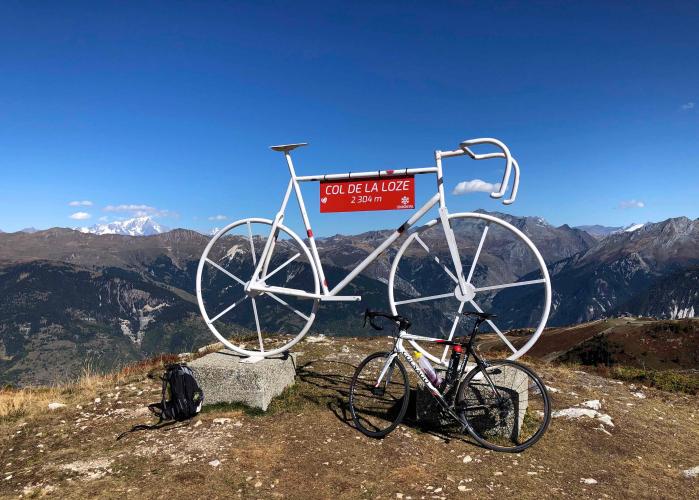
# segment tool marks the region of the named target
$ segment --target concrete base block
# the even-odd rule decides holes
[[[247,358],[228,350],[223,350],[215,353],[208,354],[187,364],[195,371],[196,378],[205,395],[205,405],[220,403],[240,403],[266,411],[272,399],[282,393],[285,388],[294,384],[296,372],[296,360],[294,354],[272,358],[265,358],[254,363],[241,362]]]

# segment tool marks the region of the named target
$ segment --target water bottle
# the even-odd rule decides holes
[[[436,373],[431,364],[427,359],[422,356],[422,353],[416,351],[413,356],[417,361],[419,366],[425,373],[427,377],[430,381],[435,387],[439,387],[442,381],[438,374]]]

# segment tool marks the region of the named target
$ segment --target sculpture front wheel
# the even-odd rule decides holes
[[[258,263],[271,232],[273,220],[259,218],[249,218],[233,222],[216,233],[205,249],[198,266],[196,278],[196,294],[201,313],[209,329],[227,348],[247,356],[272,356],[286,351],[304,337],[315,318],[319,300],[245,289]],[[263,267],[260,278],[266,285],[291,288],[318,295],[320,288],[316,268],[308,248],[298,235],[283,225],[278,225],[273,238],[273,249]]]
[[[508,359],[517,359],[529,350],[541,335],[548,319],[551,303],[551,284],[546,265],[539,251],[525,234],[510,223],[488,214],[475,212],[449,214],[449,223],[453,230],[466,284],[465,291],[459,285],[454,264],[440,219],[432,220],[409,234],[395,256],[389,275],[389,302],[392,312],[411,319],[414,332],[425,336],[449,338],[465,335],[459,324],[466,320],[461,313],[468,310],[493,313],[499,316],[483,325],[484,331],[490,331],[491,336],[483,335],[481,349],[502,350]],[[447,349],[437,352],[429,352],[418,343],[410,342],[433,362],[445,364]],[[545,223],[534,220],[534,225]]]

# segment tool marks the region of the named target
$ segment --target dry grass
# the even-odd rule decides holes
[[[86,363],[79,378],[73,382],[47,387],[21,388],[6,387],[0,389],[0,422],[6,422],[29,417],[48,411],[48,403],[55,402],[69,404],[94,398],[95,394],[101,389],[142,379],[146,374],[162,368],[168,364],[178,362],[178,356],[173,354],[164,354],[125,366],[117,372],[106,374],[98,372],[90,362]]]
[[[15,420],[32,414],[40,409],[47,409],[49,402],[56,401],[58,392],[55,388],[37,389],[16,389],[8,388],[6,389],[0,389],[0,422]]]

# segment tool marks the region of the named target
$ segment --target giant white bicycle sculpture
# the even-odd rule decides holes
[[[551,285],[545,262],[534,244],[516,227],[502,219],[486,213],[470,212],[449,214],[446,204],[442,160],[465,155],[475,160],[504,159],[505,168],[499,190],[490,194],[491,198],[503,198],[514,170],[514,178],[510,197],[502,202],[507,205],[514,202],[518,191],[520,168],[505,144],[491,137],[463,141],[455,151],[435,151],[435,165],[430,167],[306,176],[297,176],[290,152],[306,143],[272,146],[272,150],[284,153],[291,178],[275,219],[251,218],[238,220],[218,231],[204,250],[197,269],[196,290],[200,310],[209,329],[229,349],[255,359],[281,354],[301,340],[314,322],[320,302],[360,301],[362,296],[340,294],[400,238],[405,237],[392,262],[388,279],[388,298],[392,314],[405,314],[408,308],[420,308],[409,313],[411,318],[425,317],[425,325],[442,324],[427,333],[451,339],[466,307],[480,312],[498,302],[498,293],[525,292],[506,307],[525,316],[529,333],[517,347],[492,320],[487,321],[494,335],[509,351],[509,359],[516,359],[531,348],[545,327],[551,304]],[[301,182],[335,182],[380,179],[410,179],[421,174],[435,174],[437,192],[397,229],[385,237],[384,241],[362,258],[345,277],[337,276],[339,282],[330,288],[318,249],[326,243],[315,239],[300,187]],[[285,213],[292,191],[296,196],[308,244],[284,224]],[[413,340],[413,346],[434,362],[445,364],[446,350],[440,355],[428,352]],[[418,227],[413,226],[437,205],[438,217]],[[497,149],[493,152],[476,153],[483,146]],[[421,271],[424,279],[415,280],[410,276]],[[333,255],[336,262],[353,256]],[[486,249],[489,239],[493,248],[492,256]],[[341,266],[335,265],[330,273],[336,275]],[[498,322],[502,321],[503,313],[498,311]]]

